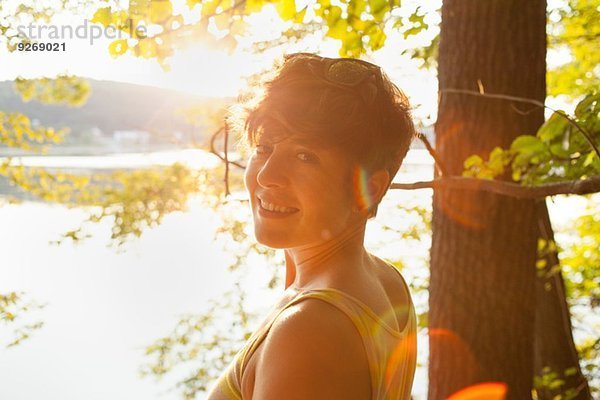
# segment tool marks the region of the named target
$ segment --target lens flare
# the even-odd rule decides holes
[[[353,186],[355,197],[356,202],[361,210],[365,210],[370,208],[373,204],[371,197],[368,190],[368,176],[367,172],[365,168],[357,165],[353,169]]]
[[[451,395],[447,400],[503,400],[506,398],[507,386],[504,382],[486,382],[467,387],[460,390]]]
[[[384,376],[386,387],[388,389],[392,386],[393,380],[397,373],[398,368],[403,365],[410,364],[416,359],[416,334],[412,333],[407,335],[400,340],[388,360],[386,367]],[[404,387],[405,383],[403,383],[398,387]]]
[[[448,368],[461,368],[461,377],[464,377],[464,382],[476,382],[480,371],[480,365],[469,346],[457,333],[447,329],[439,328],[429,328],[429,347],[431,352],[436,352],[440,351],[443,356],[442,362]]]
[[[481,221],[485,211],[485,204],[477,199],[472,195],[475,191],[442,190],[436,192],[434,196],[435,206],[441,210],[446,217],[463,226],[472,230],[479,231],[486,228],[486,224]],[[479,150],[474,143],[469,142],[462,139],[461,133],[464,129],[468,129],[463,121],[454,121],[439,133],[435,132],[440,136],[436,140],[438,148],[451,147],[456,148],[455,142],[459,142],[462,149],[467,154],[475,154]],[[451,155],[459,157],[459,155]]]

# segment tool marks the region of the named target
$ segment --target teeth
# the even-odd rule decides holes
[[[261,207],[267,210],[277,212],[287,213],[297,211],[295,210],[297,209],[280,206],[270,203],[264,201],[259,199]]]

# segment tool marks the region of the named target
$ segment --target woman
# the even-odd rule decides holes
[[[405,156],[414,133],[407,99],[376,65],[359,60],[327,58],[305,53],[288,55],[275,72],[275,76],[264,84],[264,94],[234,113],[253,152],[246,169],[245,184],[249,194],[257,240],[266,246],[284,250],[286,263],[286,288],[281,299],[236,357],[209,394],[209,400],[231,399],[258,400],[409,399],[416,362],[416,316],[407,285],[394,267],[366,251],[363,244],[367,219],[375,215],[378,206]]]

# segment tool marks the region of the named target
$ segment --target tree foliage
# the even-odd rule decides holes
[[[579,216],[569,231],[565,232],[575,239],[561,250],[561,262],[568,277],[566,284],[567,293],[574,305],[585,305],[592,309],[600,308],[600,249],[598,245],[600,241],[600,203],[597,195],[590,197],[584,213]]]
[[[294,0],[188,0],[186,4],[189,10],[199,10],[200,18],[199,22],[187,23],[181,14],[176,14],[170,0],[153,1],[149,0],[131,1],[126,9],[109,6],[99,7],[91,20],[105,26],[114,26],[126,33],[131,33],[131,40],[119,39],[110,44],[109,51],[116,57],[128,52],[144,58],[155,58],[167,69],[166,59],[174,54],[176,50],[185,46],[194,41],[201,41],[233,50],[246,33],[248,26],[246,17],[259,12],[268,6],[274,7],[280,18],[288,26],[281,35],[288,38],[298,37],[297,32],[306,33],[312,27],[318,26],[325,37],[336,39],[341,43],[340,54],[344,56],[358,56],[367,51],[375,51],[383,46],[387,37],[386,30],[387,25],[399,28],[404,21],[391,12],[400,6],[400,2],[395,0],[359,0],[338,3],[325,0],[310,3],[299,10]],[[413,34],[427,27],[419,13],[415,13],[410,19],[411,27],[407,34]],[[158,33],[154,34],[139,33],[149,31],[148,27],[154,27]]]
[[[600,305],[600,198],[597,193],[588,197],[585,211],[570,224],[563,233],[566,237],[563,242],[559,241],[561,249],[559,253],[560,261],[565,278],[565,284],[570,305],[575,317],[575,326],[581,333],[582,338],[577,344],[577,349],[580,355],[582,370],[588,379],[593,396],[600,395],[600,334],[598,334],[598,322],[590,324],[587,320],[590,312],[595,313]]]
[[[600,173],[600,158],[597,147],[600,140],[600,94],[592,93],[585,97],[577,106],[573,116],[569,116],[563,111],[555,111],[535,135],[523,135],[516,138],[508,150],[497,147],[490,152],[487,160],[482,159],[478,154],[465,159],[463,176],[467,176],[490,179],[503,175],[506,169],[510,167],[512,179],[523,184],[531,185],[569,180],[583,179]]]
[[[84,79],[77,77],[63,74],[52,78],[25,79],[20,77],[15,80],[15,89],[20,95],[23,101],[27,102],[32,100],[36,100],[42,103],[46,104],[67,105],[65,106],[77,107],[83,105],[87,100],[91,92],[89,83]]]
[[[142,376],[152,376],[158,379],[167,374],[177,373],[183,376],[176,386],[182,392],[182,398],[189,400],[195,399],[198,393],[207,391],[210,384],[225,370],[237,351],[250,336],[252,330],[250,320],[257,317],[251,318],[246,309],[244,292],[238,284],[237,289],[226,293],[219,301],[214,301],[208,309],[199,314],[182,316],[171,333],[157,340],[146,348],[146,354],[148,361],[141,367]],[[223,310],[229,311],[224,314]]]
[[[12,332],[9,334],[8,341],[5,345],[6,349],[20,344],[23,341],[31,337],[34,331],[40,329],[43,325],[43,321],[38,320],[30,321],[30,312],[41,309],[45,306],[27,298],[25,294],[18,292],[10,292],[6,293],[0,293],[0,325],[12,325]]]
[[[58,172],[50,172],[43,168],[4,164],[0,170],[0,175],[4,175],[11,185],[15,185],[43,201],[63,204],[72,207],[89,207],[90,214],[85,222],[98,222],[106,217],[113,220],[111,240],[120,246],[131,238],[140,236],[145,228],[159,225],[166,214],[185,210],[190,196],[198,192],[199,186],[200,174],[181,164],[175,164],[167,167],[158,167],[140,170],[97,173],[91,176],[87,176]],[[85,237],[83,227],[65,233],[63,237],[78,241]]]
[[[568,54],[567,61],[548,71],[548,94],[552,96],[563,95],[573,98],[583,96],[600,87],[600,54],[597,50],[600,37],[600,27],[598,23],[598,16],[600,4],[597,0],[567,0],[565,5],[551,10],[549,26],[549,49]]]

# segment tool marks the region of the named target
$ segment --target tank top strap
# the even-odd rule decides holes
[[[232,370],[225,374],[226,387],[222,389],[226,392],[229,399],[234,400],[242,400],[242,396],[241,391],[242,384],[241,379],[243,370],[241,368],[241,364],[236,358],[233,363],[229,366]]]
[[[373,316],[379,320],[372,311],[361,303],[357,303],[355,298],[339,290],[332,288],[323,288],[305,291],[300,299],[312,298],[318,299],[327,303],[338,309],[350,319],[360,335],[366,354],[369,367],[372,388],[383,374],[379,351],[377,344],[377,339],[382,333],[382,326],[378,324],[373,320]],[[370,311],[372,315],[369,315],[366,310]]]
[[[255,351],[262,343],[265,339],[273,324],[284,311],[288,308],[304,299],[313,296],[308,296],[308,294],[313,292],[313,290],[306,290],[298,293],[280,309],[276,311],[269,321],[261,328],[254,332],[248,340],[247,344],[243,349],[240,355],[239,360],[238,376],[241,376],[245,370],[250,358]]]
[[[234,370],[231,379],[228,379],[228,386],[241,396],[238,388],[241,388],[241,378],[251,357],[267,336],[272,326],[281,314],[288,308],[308,298],[319,299],[333,306],[345,314],[352,322],[361,337],[365,349],[370,371],[371,379],[375,388],[386,374],[382,356],[383,344],[387,340],[381,338],[391,338],[396,341],[402,339],[415,328],[415,315],[411,297],[409,293],[409,302],[406,310],[408,314],[407,323],[401,331],[396,330],[391,327],[370,308],[360,300],[340,290],[333,288],[318,288],[305,290],[300,292],[281,308],[275,312],[267,324],[253,333],[239,355],[233,366]],[[397,272],[406,290],[410,293],[407,285],[398,269],[387,261],[385,262]]]
[[[351,321],[359,333],[364,346],[368,362],[373,391],[372,399],[392,399],[409,398],[412,375],[414,374],[414,365],[410,377],[406,374],[402,374],[402,381],[398,388],[408,391],[404,397],[398,397],[389,392],[391,382],[395,379],[396,369],[391,366],[402,366],[407,360],[412,365],[417,357],[411,349],[416,346],[415,332],[416,328],[416,315],[408,287],[399,270],[387,261],[385,262],[397,272],[408,294],[407,319],[406,325],[399,331],[392,328],[368,306],[358,299],[340,290],[333,288],[322,288],[305,290],[298,293],[281,308],[273,312],[267,323],[253,333],[244,346],[236,356],[221,384],[222,391],[227,394],[227,399],[242,400],[241,389],[242,377],[252,356],[265,339],[274,323],[286,309],[308,298],[313,298],[326,302],[344,313]],[[395,347],[388,347],[389,342],[402,344]],[[392,352],[390,360],[386,354]]]

